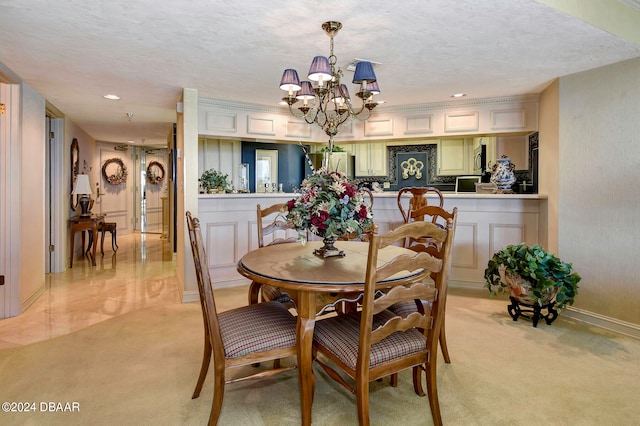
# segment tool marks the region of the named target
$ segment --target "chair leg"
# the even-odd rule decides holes
[[[208,336],[205,335],[205,340],[203,358],[201,368],[196,386],[193,394],[192,399],[198,398],[200,394],[202,388],[208,371],[211,360],[212,348],[210,344]]]
[[[359,376],[356,380],[356,391],[357,407],[359,423],[359,426],[370,426],[369,409],[369,385],[367,377]]]
[[[119,247],[116,242],[117,231],[114,229],[115,230],[111,231],[112,243],[112,249],[115,253],[117,251]]]
[[[224,395],[225,379],[225,374],[215,374],[214,394],[213,396],[212,407],[209,420],[209,426],[215,426],[217,425],[221,410]]]
[[[89,235],[88,242],[88,246],[86,252],[82,253],[86,256],[87,254],[88,256],[91,251],[94,236],[92,231],[87,231],[88,237]],[[82,245],[84,251],[84,230],[82,233]],[[94,237],[97,238],[97,236]]]
[[[414,390],[416,394],[422,397],[426,395],[425,394],[424,391],[422,387],[421,374],[422,370],[421,366],[416,366],[414,367],[413,368],[413,376]]]
[[[445,325],[444,318],[441,326],[439,338],[439,342],[441,349],[444,361],[449,364],[451,363],[450,357],[449,356],[448,349],[446,341],[445,329]]]
[[[103,257],[104,255],[104,243],[105,235],[106,231],[102,230],[104,231],[100,231],[101,235],[101,253]]]
[[[390,378],[390,383],[392,387],[397,387],[398,383],[398,373],[393,373]]]
[[[427,373],[427,389],[429,402],[433,420],[435,426],[442,426],[442,421],[438,397],[437,388],[436,366],[436,362],[430,362],[428,366]]]

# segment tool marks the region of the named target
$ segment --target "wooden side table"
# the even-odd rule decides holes
[[[70,251],[70,268],[72,268],[73,263],[75,236],[76,232],[81,231],[82,235],[83,255],[84,253],[84,231],[91,231],[91,237],[89,241],[90,249],[92,244],[92,265],[96,267],[96,257],[97,235],[98,223],[104,219],[104,216],[93,215],[89,217],[81,217],[77,216],[69,219],[69,229]]]

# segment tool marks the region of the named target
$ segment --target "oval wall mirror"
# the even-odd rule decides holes
[[[70,164],[71,168],[70,185],[70,193],[73,192],[77,176],[79,172],[79,146],[78,142],[76,138],[74,138],[71,144],[70,153]],[[71,209],[75,212],[77,203],[74,203],[74,197],[72,194],[70,198]]]

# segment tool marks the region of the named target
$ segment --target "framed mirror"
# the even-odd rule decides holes
[[[278,174],[278,150],[270,150],[256,149],[256,159],[255,176],[256,192],[260,193],[269,192],[277,192]]]
[[[71,172],[70,179],[70,193],[73,192],[77,176],[79,172],[79,146],[78,142],[75,137],[72,141],[70,151],[70,168]],[[70,195],[70,200],[71,209],[75,212],[77,203],[74,202],[74,196]]]

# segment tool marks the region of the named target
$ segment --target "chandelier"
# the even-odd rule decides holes
[[[364,121],[370,118],[373,109],[377,106],[377,102],[373,101],[373,96],[380,93],[379,87],[372,63],[368,61],[359,61],[356,66],[352,82],[359,85],[359,89],[356,94],[362,101],[360,108],[353,107],[347,86],[340,81],[343,76],[342,70],[336,67],[337,58],[334,54],[334,37],[342,27],[341,22],[329,21],[322,24],[322,28],[330,38],[330,57],[320,56],[314,57],[306,80],[301,82],[295,69],[285,69],[280,84],[280,88],[289,94],[281,99],[288,104],[291,114],[296,117],[303,118],[309,124],[317,123],[330,138],[330,153],[333,146],[333,138],[338,132],[339,126],[348,120],[354,118]],[[292,106],[302,100],[302,106],[297,107],[297,112]]]

